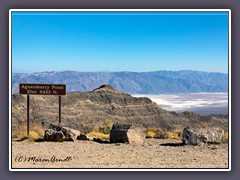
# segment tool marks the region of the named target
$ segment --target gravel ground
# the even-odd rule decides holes
[[[12,142],[12,168],[228,168],[228,144],[214,145],[192,146],[181,146],[181,141],[173,140],[151,139],[146,139],[143,145],[120,144],[100,143],[89,141],[63,142],[59,143],[53,142],[30,142],[26,141],[20,142]]]

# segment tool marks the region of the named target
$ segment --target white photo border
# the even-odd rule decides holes
[[[231,112],[231,9],[10,9],[9,12],[9,171],[231,171]],[[68,168],[44,168],[40,169],[34,168],[12,168],[12,12],[25,12],[30,12],[92,12],[90,11],[99,12],[112,12],[110,11],[117,12],[192,12],[228,12],[228,119],[229,140],[228,145],[228,168],[213,168],[209,169],[205,168],[142,168],[144,169],[136,168],[122,168],[124,169],[118,168],[98,168],[100,169],[91,168],[87,169],[83,168],[78,168],[74,169]]]

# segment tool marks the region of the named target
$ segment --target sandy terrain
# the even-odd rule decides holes
[[[89,141],[63,142],[62,143],[46,142],[12,142],[12,168],[228,168],[228,144],[215,145],[191,146],[180,146],[181,141],[173,140],[151,139],[146,139],[143,145],[119,144],[106,144]]]

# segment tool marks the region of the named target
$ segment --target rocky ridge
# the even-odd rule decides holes
[[[152,127],[159,127],[167,130],[182,129],[185,127],[194,127],[197,125],[203,125],[213,127],[220,127],[227,131],[228,127],[228,115],[211,115],[205,116],[193,113],[186,112],[182,113],[169,112],[161,108],[155,103],[148,98],[143,97],[137,98],[125,93],[116,90],[112,87],[108,85],[104,85],[89,92],[75,92],[67,93],[67,95],[62,97],[62,121],[66,127],[67,126],[85,133],[90,131],[97,126],[102,126],[111,123],[134,124],[142,124],[145,128]],[[50,123],[58,123],[58,97],[54,96],[30,96],[30,119],[31,123],[42,123],[44,127],[48,127]],[[12,126],[16,127],[26,122],[26,96],[18,94],[12,94]]]

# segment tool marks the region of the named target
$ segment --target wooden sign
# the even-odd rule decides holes
[[[30,99],[30,95],[58,95],[59,97],[59,124],[61,124],[61,95],[66,95],[66,85],[64,84],[19,84],[19,93],[22,94],[26,94],[27,96],[27,134],[29,138],[29,131],[30,127],[29,122],[29,115]]]
[[[66,95],[66,85],[64,84],[19,84],[19,92],[20,94],[35,95]]]

